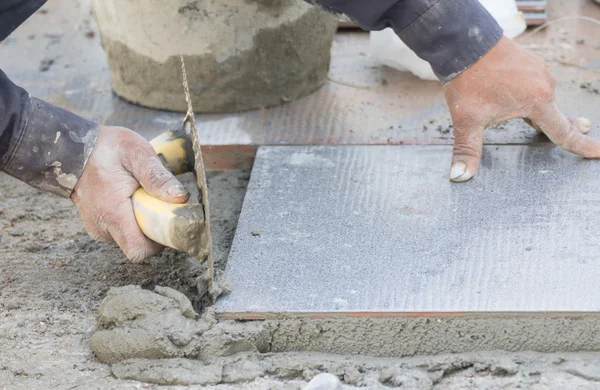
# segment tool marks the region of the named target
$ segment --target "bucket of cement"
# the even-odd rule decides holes
[[[93,8],[112,75],[112,87],[116,94],[134,103],[154,108],[185,111],[187,107],[183,95],[179,54],[184,56],[194,107],[198,112],[232,112],[272,106],[303,97],[318,89],[326,79],[329,67],[331,43],[337,26],[337,18],[298,0],[173,0],[169,1],[147,0],[93,0]]]

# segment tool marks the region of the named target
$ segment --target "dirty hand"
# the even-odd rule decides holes
[[[144,138],[125,127],[100,127],[96,143],[84,171],[74,189],[71,198],[78,209],[85,227],[92,238],[106,242],[116,242],[128,258],[134,262],[138,262],[162,250],[163,247],[144,236],[137,223],[133,211],[131,196],[141,186],[152,196],[171,203],[185,203],[189,197],[187,190],[172,174],[165,169],[151,146]]]
[[[508,38],[503,37],[489,52],[469,68],[444,86],[445,94],[455,128],[455,137],[450,180],[457,182],[467,181],[475,174],[481,157],[484,131],[487,127],[505,120],[516,118],[523,118],[537,130],[546,134],[553,143],[569,151],[587,158],[600,158],[600,141],[584,136],[590,129],[590,122],[584,118],[567,118],[557,108],[554,98],[555,79],[548,69],[543,59],[526,51]]]

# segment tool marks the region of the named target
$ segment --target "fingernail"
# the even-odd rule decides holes
[[[189,193],[188,192],[184,186],[180,184],[178,184],[171,187],[167,190],[168,195],[174,197],[180,197],[185,196]]]
[[[461,162],[457,162],[452,165],[450,175],[450,180],[453,181],[461,181],[461,179],[465,174],[467,171],[467,166],[463,163]]]
[[[591,122],[586,118],[578,118],[579,123],[583,126],[584,129],[589,130],[591,127]]]

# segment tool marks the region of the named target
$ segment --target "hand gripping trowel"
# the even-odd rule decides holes
[[[188,108],[181,129],[168,131],[153,139],[150,143],[167,169],[175,175],[193,171],[197,182],[199,203],[175,204],[168,203],[153,197],[140,187],[132,196],[132,200],[135,217],[143,233],[149,238],[165,246],[184,251],[196,257],[202,262],[207,261],[207,272],[205,277],[207,282],[209,294],[214,301],[213,287],[214,271],[212,253],[212,245],[210,227],[210,219],[206,178],[204,167],[187,80],[183,57],[181,57],[184,93]]]

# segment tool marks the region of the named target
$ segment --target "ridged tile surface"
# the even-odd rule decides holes
[[[451,148],[446,146],[382,146],[294,147],[259,147],[226,272],[233,284],[233,292],[220,300],[217,308],[220,313],[247,313],[248,317],[270,313],[370,312],[375,313],[597,311],[600,305],[600,162],[581,159],[557,148],[542,146],[485,146],[479,174],[468,183],[455,184],[448,181]]]

